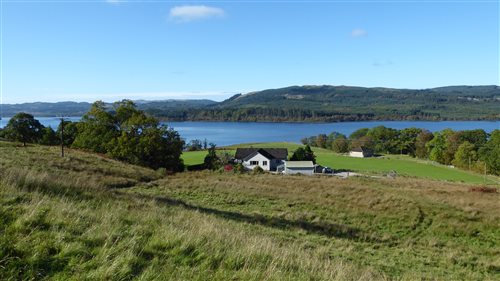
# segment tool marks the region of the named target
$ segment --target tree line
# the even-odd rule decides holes
[[[19,113],[11,118],[5,128],[0,131],[0,137],[14,141],[19,141],[26,145],[26,143],[36,143],[46,145],[57,145],[63,142],[66,146],[104,154],[118,160],[155,169],[161,168],[172,171],[182,171],[184,167],[183,162],[180,156],[184,147],[184,143],[177,131],[160,124],[159,120],[138,109],[134,102],[128,100],[123,100],[115,103],[110,111],[102,101],[94,102],[89,110],[79,122],[62,121],[55,132],[51,127],[45,127],[31,115],[26,113]]]
[[[417,110],[410,112],[405,112],[393,111],[389,113],[370,112],[364,113],[347,113],[328,110],[307,109],[301,108],[255,107],[250,107],[246,108],[213,108],[209,109],[203,108],[189,108],[145,109],[149,114],[168,121],[217,121],[250,122],[338,122],[386,120],[427,120],[434,121],[451,119],[442,117],[439,113],[430,113]]]
[[[488,135],[483,129],[455,131],[450,129],[434,132],[418,128],[407,128],[399,130],[382,126],[371,128],[358,129],[349,136],[336,132],[303,138],[300,142],[312,146],[330,149],[338,153],[346,153],[355,148],[362,148],[371,150],[375,153],[394,154],[406,154],[412,157],[427,159],[446,165],[453,165],[459,168],[500,175],[500,130],[495,130]]]

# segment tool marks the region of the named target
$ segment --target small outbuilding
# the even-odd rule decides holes
[[[287,174],[296,174],[313,175],[315,170],[315,166],[313,162],[311,161],[286,161],[284,165],[284,173]]]
[[[349,156],[352,157],[364,158],[373,156],[373,151],[369,149],[361,147],[357,148],[355,148],[350,151]]]

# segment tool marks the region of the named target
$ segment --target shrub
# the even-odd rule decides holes
[[[235,165],[233,171],[236,173],[241,173],[239,174],[246,172],[246,170],[244,166],[240,163],[239,163]]]
[[[264,173],[264,171],[260,166],[256,166],[253,170],[253,174],[260,174]]]
[[[233,166],[229,164],[225,165],[224,166],[224,171],[229,172],[233,170]]]
[[[471,192],[489,193],[497,193],[497,188],[493,187],[481,186],[477,186],[479,187],[473,187],[468,190]]]
[[[156,171],[159,176],[163,177],[168,174],[167,173],[167,172],[166,168],[165,168],[161,167],[163,168],[158,168]]]

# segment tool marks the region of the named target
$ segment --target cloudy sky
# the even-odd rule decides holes
[[[409,88],[425,88],[449,85],[499,85],[499,1],[355,1],[351,4],[344,1],[212,1],[208,2],[91,0],[87,1],[28,1],[4,0],[1,7],[2,35],[2,103],[73,100],[82,101],[132,99],[183,99],[204,98],[222,100],[236,93],[295,85],[320,84]]]

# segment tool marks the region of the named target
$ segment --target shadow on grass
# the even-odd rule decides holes
[[[355,172],[354,170],[348,169],[334,169],[334,172],[336,173],[347,172],[345,173],[350,172]]]
[[[258,214],[245,214],[237,212],[221,210],[207,207],[198,206],[176,199],[160,196],[152,196],[141,194],[126,194],[141,199],[155,200],[157,203],[181,207],[188,210],[192,210],[207,214],[214,215],[223,218],[235,221],[262,225],[267,227],[271,227],[285,230],[293,228],[302,229],[308,232],[323,235],[329,237],[333,237],[361,241],[380,242],[379,240],[369,235],[364,234],[358,229],[346,225],[326,223],[327,222],[317,223],[310,222],[303,220],[290,220],[282,218],[269,216]]]

